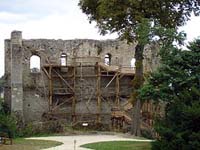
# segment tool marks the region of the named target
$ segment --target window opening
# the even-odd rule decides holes
[[[131,60],[131,68],[135,69],[133,68],[135,68],[135,64],[136,60],[137,59],[133,58]]]
[[[41,68],[40,65],[40,61],[41,61],[39,56],[36,55],[32,55],[30,59],[30,69],[32,73],[36,73],[40,72]]]
[[[110,55],[109,53],[105,55],[104,59],[104,63],[107,65],[111,65],[111,53]]]
[[[67,64],[67,55],[64,53],[62,53],[60,58],[61,64],[61,66],[66,66]]]

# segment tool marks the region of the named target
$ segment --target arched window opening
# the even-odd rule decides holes
[[[39,56],[36,55],[32,55],[30,59],[30,69],[32,73],[39,73],[41,69],[40,65],[40,61],[41,61]]]
[[[61,65],[62,66],[66,66],[67,64],[67,55],[64,53],[62,53],[60,59],[61,63],[60,61]]]
[[[105,55],[104,59],[104,63],[107,65],[111,65],[111,53],[110,55],[109,53]]]
[[[133,68],[135,68],[135,64],[136,60],[137,59],[133,58],[131,60],[131,68],[135,69]]]

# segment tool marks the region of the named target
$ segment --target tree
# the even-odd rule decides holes
[[[155,126],[156,131],[158,132],[160,137],[157,141],[153,143],[152,150],[175,150],[179,149],[184,150],[195,150],[200,149],[200,39],[198,39],[191,43],[190,42],[189,50],[180,50],[175,47],[168,51],[167,55],[162,56],[162,66],[148,78],[148,82],[141,88],[140,93],[140,97],[143,99],[151,99],[155,101],[164,101],[166,104],[165,112],[165,116],[157,119]]]
[[[138,95],[138,90],[143,84],[143,53],[144,45],[148,43],[152,38],[150,30],[151,26],[160,24],[162,26],[168,28],[176,28],[176,27],[184,24],[190,17],[191,12],[194,12],[195,16],[200,14],[200,0],[137,0],[80,0],[79,5],[82,10],[88,17],[90,22],[95,21],[100,31],[100,34],[104,34],[118,32],[120,39],[125,39],[129,42],[138,41],[135,52],[136,66],[136,70],[135,77],[133,83],[134,90],[133,94],[136,98],[135,102],[135,109],[133,126],[132,133],[135,135],[140,135],[140,111],[141,105],[137,95]]]

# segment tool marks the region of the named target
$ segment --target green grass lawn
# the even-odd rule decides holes
[[[53,141],[42,140],[38,140],[26,139],[20,138],[18,139],[14,139],[13,144],[14,145],[0,145],[0,150],[37,150],[53,147],[63,144],[61,142]]]
[[[90,148],[96,150],[150,150],[151,148],[151,143],[149,142],[143,142],[127,141],[110,141],[108,142],[102,142],[87,144],[81,146],[81,147]]]

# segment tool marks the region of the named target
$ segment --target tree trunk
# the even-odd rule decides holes
[[[138,100],[138,92],[137,90],[142,86],[144,81],[143,74],[143,53],[144,45],[137,44],[135,51],[135,55],[136,63],[135,61],[136,66],[135,71],[135,76],[133,80],[133,97],[132,95],[133,101],[133,113],[132,128],[131,133],[136,136],[140,136],[141,134],[140,124],[141,118],[141,112],[140,114],[141,106],[141,102],[139,98]]]

